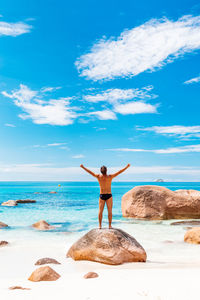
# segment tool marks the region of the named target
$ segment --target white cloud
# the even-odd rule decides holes
[[[47,144],[48,147],[56,147],[66,145],[66,143],[50,143],[52,144]]]
[[[116,120],[117,118],[115,113],[110,110],[103,110],[99,111],[94,111],[86,114],[86,115],[91,116],[96,116],[98,119],[103,120]]]
[[[42,95],[37,91],[33,91],[26,86],[21,84],[19,89],[11,92],[10,94],[5,91],[1,93],[6,97],[13,99],[14,104],[23,110],[26,113],[18,115],[23,119],[31,119],[34,123],[39,124],[62,125],[67,125],[72,124],[74,120],[77,116],[76,112],[70,106],[70,102],[71,98],[60,98],[56,99],[44,100]]]
[[[19,89],[11,91],[11,93],[4,91],[1,93],[6,97],[12,99],[15,105],[22,109],[24,113],[19,115],[19,117],[25,120],[30,119],[37,124],[64,125],[72,124],[77,117],[80,122],[88,122],[96,117],[100,120],[116,120],[117,118],[116,112],[123,115],[129,114],[152,113],[156,113],[157,111],[158,104],[154,104],[154,105],[146,103],[147,100],[156,98],[157,96],[152,93],[153,86],[148,86],[138,89],[109,89],[97,94],[95,89],[91,95],[85,95],[81,100],[77,97],[70,97],[54,99],[47,99],[47,94],[50,92],[54,92],[59,88],[47,87],[43,88],[37,91],[31,89],[25,85],[21,84]],[[72,99],[78,100],[81,105],[72,107],[70,103]],[[101,108],[99,106],[99,101],[104,102]],[[82,100],[83,98],[85,100],[84,105]]]
[[[193,78],[184,82],[184,84],[189,84],[196,83],[200,82],[200,76]]]
[[[182,153],[199,152],[200,152],[200,144],[196,144],[198,145],[190,145],[178,147],[172,147],[164,149],[146,149],[128,148],[120,148],[108,149],[106,150],[112,151],[129,152],[149,152],[159,154],[169,154]]]
[[[50,144],[42,145],[37,144],[39,145],[34,145],[31,147],[36,148],[44,148],[55,147],[61,149],[69,150],[69,147],[65,145],[67,145],[67,143],[48,143]]]
[[[71,156],[73,157],[71,158],[77,159],[84,158],[84,155],[80,154],[78,155]]]
[[[114,106],[114,111],[121,114],[125,115],[129,114],[133,114],[150,113],[156,113],[157,111],[157,106],[159,105],[153,105],[145,103],[141,101],[135,101],[124,104],[119,104]]]
[[[13,124],[7,123],[3,125],[7,126],[5,127],[13,127],[11,128],[17,127]]]
[[[178,136],[184,139],[194,138],[192,137],[200,138],[200,126],[188,126],[174,125],[172,126],[155,126],[144,128],[137,126],[137,130],[154,132],[158,134],[160,134],[170,136]]]
[[[159,19],[153,19],[142,25],[129,30],[125,30],[119,37],[107,39],[104,38],[98,41],[91,49],[89,53],[83,55],[76,61],[76,65],[81,75],[93,80],[103,80],[101,79],[111,80],[117,77],[131,77],[148,70],[153,71],[164,66],[165,64],[173,62],[177,58],[182,56],[186,53],[188,53],[200,48],[200,16],[194,17],[189,15],[181,18],[176,21],[168,20],[167,18]]]
[[[140,89],[137,88],[133,89],[119,89],[115,88],[111,89],[108,89],[100,93],[95,93],[91,95],[84,95],[83,99],[89,102],[95,103],[103,101],[112,104],[124,100],[130,100],[135,98],[140,99],[151,99],[156,97],[156,95],[150,94],[149,93],[153,88],[153,86],[147,86]]]
[[[46,93],[47,92],[51,92],[62,88],[60,87],[43,87],[42,89],[41,87],[41,92]]]
[[[89,175],[82,171],[80,167],[59,167],[49,164],[14,164],[10,165],[0,164],[0,180],[8,181],[13,180],[22,180],[44,180],[42,181],[51,180],[55,181],[62,180],[77,180],[81,181],[96,180],[92,177],[89,177]],[[182,180],[189,181],[193,180],[195,181],[199,181],[200,171],[199,167],[185,166],[164,166],[155,165],[151,166],[131,166],[125,173],[120,176],[117,180],[127,180],[132,181],[136,180],[145,181],[143,180],[150,181],[156,178],[169,178],[173,180]],[[109,173],[113,173],[119,170],[123,166],[117,166],[115,167],[109,167],[108,169]],[[97,174],[100,168],[88,167]]]
[[[84,96],[84,100],[94,103],[102,102],[106,102],[107,106],[110,105],[109,112],[109,115],[107,110],[89,113],[94,115],[95,114],[102,119],[116,119],[115,113],[119,113],[123,115],[129,114],[152,113],[156,113],[157,111],[158,104],[153,105],[149,104],[144,101],[145,100],[153,99],[157,97],[157,95],[152,94],[151,91],[153,88],[153,86],[147,86],[140,89],[109,89],[102,92],[98,93],[93,92],[93,94]],[[111,113],[112,110],[112,115]]]
[[[13,23],[3,22],[1,20],[0,25],[0,36],[4,35],[7,36],[11,36],[15,37],[22,34],[27,33],[29,33],[32,27],[32,26],[22,22]]]

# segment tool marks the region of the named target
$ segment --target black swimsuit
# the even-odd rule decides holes
[[[105,201],[111,198],[112,196],[112,194],[100,194],[100,199],[104,200]]]

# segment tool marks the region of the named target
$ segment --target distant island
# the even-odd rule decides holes
[[[162,179],[156,179],[155,182],[164,182],[164,180]]]

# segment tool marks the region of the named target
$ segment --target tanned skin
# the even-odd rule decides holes
[[[90,170],[83,166],[83,164],[82,164],[79,166],[83,169],[98,180],[100,187],[100,194],[111,194],[111,187],[112,179],[116,177],[122,173],[131,166],[128,163],[127,166],[117,172],[113,174],[108,175],[106,171],[106,174],[96,174]],[[98,216],[99,222],[99,229],[103,228],[102,227],[102,220],[104,207],[106,202],[108,213],[109,228],[112,228],[111,224],[112,222],[112,213],[113,199],[112,197],[105,201],[100,198],[99,199],[99,212]]]

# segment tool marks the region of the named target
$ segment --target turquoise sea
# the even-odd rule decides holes
[[[58,226],[56,231],[76,231],[87,230],[88,228],[97,226],[99,187],[97,182],[0,182],[0,203],[8,200],[25,199],[33,199],[37,202],[33,204],[20,204],[15,207],[10,207],[0,206],[0,220],[8,224],[14,228],[23,228],[30,225],[38,220],[43,219],[50,223]],[[132,188],[137,185],[161,185],[173,190],[182,189],[193,189],[200,190],[200,183],[196,182],[183,182],[185,183],[175,182],[172,183],[168,182],[164,183],[146,182],[114,182],[112,186],[112,190],[114,202],[113,209],[113,222],[120,222],[123,218],[121,212],[121,196]],[[56,194],[50,194],[51,191],[56,191]],[[105,218],[107,213],[105,208]]]
[[[56,244],[59,249],[66,249],[86,232],[92,228],[98,227],[98,209],[99,187],[97,182],[0,182],[0,203],[8,200],[27,199],[34,199],[37,203],[29,204],[19,204],[15,207],[10,207],[0,206],[0,221],[9,225],[9,227],[4,229],[0,229],[0,240],[7,240],[17,247],[28,244],[33,246],[42,247],[46,246],[51,247]],[[200,183],[196,182],[166,182],[162,183],[148,182],[113,182],[112,189],[114,202],[113,209],[113,227],[121,228],[136,238],[148,252],[149,261],[178,262],[184,263],[199,260],[199,249],[188,244],[184,243],[185,226],[170,226],[172,220],[162,221],[150,221],[130,219],[126,219],[122,217],[121,208],[121,196],[135,186],[142,185],[157,185],[164,186],[172,190],[183,189],[193,189],[200,190]],[[32,228],[31,225],[42,219],[46,220],[50,224],[55,226],[55,230],[41,232]],[[107,219],[107,211],[105,207],[103,223],[104,228],[108,226]],[[56,194],[50,194],[51,191],[56,191]],[[166,244],[166,240],[172,242]]]

